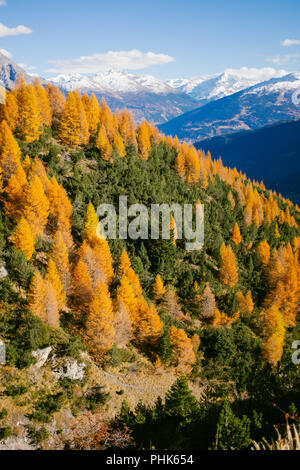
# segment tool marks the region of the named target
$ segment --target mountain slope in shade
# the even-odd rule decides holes
[[[197,102],[192,97],[173,88],[166,83],[149,75],[138,75],[129,73],[122,71],[109,70],[105,72],[90,76],[78,74],[72,75],[60,75],[51,80],[54,83],[66,92],[73,90],[78,90],[82,93],[95,93],[99,101],[103,96],[113,111],[126,108],[130,110],[138,122],[144,119],[158,123],[165,122],[198,106]]]
[[[32,83],[35,77],[33,77],[26,73],[23,68],[19,66],[10,59],[1,53],[0,54],[0,82],[8,89],[12,89],[19,74],[23,74],[26,83]]]
[[[253,130],[264,126],[287,120],[297,120],[300,116],[300,106],[293,103],[293,97],[294,93],[300,90],[300,72],[292,73],[280,78],[270,80],[256,85],[233,95],[228,96],[191,111],[174,119],[167,123],[160,126],[160,129],[167,134],[176,135],[180,138],[193,142],[221,135],[228,134],[242,130]]]
[[[197,100],[202,104],[222,98],[238,92],[242,90],[273,78],[278,78],[286,75],[286,70],[276,70],[272,68],[262,68],[262,69],[242,67],[241,69],[227,69],[222,73],[209,76],[198,77],[190,79],[178,79],[168,80],[167,83],[173,87],[183,92],[188,94]]]
[[[246,173],[248,177],[263,181],[268,188],[273,189],[300,204],[300,120],[265,127],[256,131],[247,131],[205,140],[195,144],[196,147],[206,151],[210,150],[214,158],[221,156],[224,164],[232,167],[236,166],[240,170]]]

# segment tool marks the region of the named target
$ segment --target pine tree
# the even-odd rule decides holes
[[[46,225],[49,212],[49,203],[47,198],[44,192],[42,184],[38,176],[34,176],[27,189],[26,192],[25,198],[24,215],[28,222],[30,226],[32,233],[35,238],[43,234]]]
[[[161,299],[164,295],[166,291],[162,280],[160,275],[158,274],[155,279],[155,282],[153,287],[153,291],[154,299],[157,300]]]
[[[14,137],[6,121],[2,121],[0,124],[0,167],[2,171],[2,177],[4,182],[8,181],[9,178],[15,173],[17,169],[20,164],[20,158],[21,154],[20,149],[17,142]]]
[[[220,250],[221,259],[220,278],[221,282],[229,287],[233,287],[237,283],[238,279],[238,270],[236,261],[235,256],[231,247],[232,246],[227,246],[223,243]]]
[[[102,282],[98,282],[93,292],[92,300],[89,305],[86,323],[86,334],[91,344],[91,349],[96,353],[102,355],[109,351],[113,347],[115,336],[113,307],[109,292],[106,284]]]
[[[22,217],[13,235],[12,234],[11,241],[13,242],[17,249],[21,250],[25,254],[27,262],[31,259],[34,252],[34,238],[31,231],[30,227],[28,223],[24,217]]]
[[[48,265],[45,280],[51,283],[54,289],[56,297],[58,309],[60,311],[64,309],[66,305],[66,295],[64,291],[63,290],[63,285],[61,280],[56,266],[55,263],[51,257],[48,262]]]
[[[242,239],[240,232],[240,229],[238,223],[235,223],[234,228],[233,226],[232,237],[232,241],[237,245],[239,245],[241,243]]]

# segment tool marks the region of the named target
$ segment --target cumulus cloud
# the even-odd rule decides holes
[[[31,34],[32,32],[33,31],[29,28],[23,25],[20,25],[16,27],[12,28],[8,27],[2,23],[0,23],[0,37],[12,36],[16,36],[26,34]]]
[[[134,70],[143,69],[151,66],[174,62],[174,58],[165,54],[159,54],[151,52],[144,53],[135,49],[128,51],[109,51],[105,53],[98,53],[88,56],[82,56],[76,59],[56,60],[48,61],[55,66],[53,68],[46,71],[57,73],[95,73],[109,69],[127,70]]]
[[[0,6],[5,6],[6,4],[6,0],[0,0]]]
[[[281,42],[281,45],[285,47],[289,47],[297,45],[300,45],[300,40],[294,39],[285,39],[285,40]]]
[[[7,57],[8,58],[12,58],[13,54],[8,51],[5,49],[0,49],[0,53]]]
[[[296,54],[291,54],[279,55],[275,57],[271,58],[267,58],[267,62],[269,62],[275,65],[279,65],[280,66],[285,65],[289,63],[298,63],[300,58],[300,54],[298,53],[299,54],[294,53]]]

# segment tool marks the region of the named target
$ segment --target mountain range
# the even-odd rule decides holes
[[[245,130],[257,129],[264,126],[288,120],[296,120],[300,118],[300,107],[293,98],[294,94],[300,90],[300,72],[288,74],[278,78],[274,78],[245,89],[239,92],[211,102],[207,104],[177,117],[167,123],[161,125],[160,128],[166,134],[177,135],[179,139],[186,140],[191,142],[200,141],[204,139]]]

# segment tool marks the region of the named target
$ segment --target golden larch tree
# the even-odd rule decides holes
[[[270,247],[269,243],[265,240],[264,240],[258,245],[257,250],[257,252],[263,265],[267,266],[269,262],[270,258]]]
[[[54,123],[60,121],[62,117],[64,110],[66,100],[64,96],[58,87],[50,84],[48,84],[46,88],[46,90],[48,95],[51,112]]]
[[[7,93],[6,96],[5,104],[1,105],[0,111],[1,121],[4,120],[6,121],[12,132],[14,132],[16,128],[18,120],[18,104],[16,99],[13,93]]]
[[[164,295],[166,291],[161,276],[158,274],[155,279],[153,290],[154,299],[156,300],[160,300]]]
[[[66,295],[64,291],[63,290],[63,285],[61,280],[56,266],[54,261],[51,257],[48,262],[47,270],[45,280],[51,283],[54,289],[57,301],[58,310],[61,311],[66,307]]]
[[[21,165],[18,165],[16,172],[11,176],[5,188],[5,192],[6,196],[4,202],[4,206],[6,215],[18,222],[23,213],[25,201],[25,195],[28,184],[25,173]]]
[[[50,105],[49,98],[47,92],[40,82],[39,78],[36,78],[34,82],[34,86],[36,94],[41,117],[42,124],[45,126],[51,126],[52,120],[52,113]]]
[[[104,160],[109,161],[111,160],[112,148],[110,141],[109,141],[105,127],[102,124],[96,140],[96,148],[100,149],[101,156]]]
[[[76,148],[80,143],[80,135],[81,131],[80,118],[80,112],[78,108],[78,96],[76,92],[70,92],[66,101],[62,117],[60,122],[59,129],[59,135],[61,142],[71,148]]]
[[[28,307],[31,312],[38,317],[45,323],[46,318],[45,305],[46,287],[45,282],[40,272],[36,270],[32,279],[30,285],[28,296]]]
[[[11,240],[17,248],[23,252],[28,262],[31,259],[34,252],[35,242],[30,227],[28,223],[24,217],[22,217],[16,229],[11,238]]]
[[[2,171],[2,177],[4,182],[8,181],[8,180],[16,171],[20,163],[21,152],[17,142],[14,137],[6,121],[2,121],[0,124],[0,167]]]
[[[100,281],[97,284],[93,292],[92,299],[89,305],[86,323],[86,334],[91,346],[92,351],[101,355],[109,351],[113,346],[115,338],[113,306],[107,285]]]
[[[163,325],[161,321],[157,311],[153,305],[148,306],[148,305],[144,298],[140,298],[138,301],[138,317],[139,319],[136,331],[136,339],[141,345],[146,343],[152,345],[157,345],[163,329]]]
[[[262,346],[262,350],[264,355],[271,365],[275,367],[280,360],[282,356],[283,352],[283,347],[285,335],[285,331],[284,322],[281,312],[279,310],[278,306],[275,302],[271,307],[262,313],[262,317],[264,321],[264,340]]]
[[[235,245],[239,245],[241,243],[242,239],[239,226],[238,223],[235,223],[235,224],[232,231],[232,240]]]
[[[62,232],[58,231],[54,235],[54,240],[51,251],[51,256],[56,266],[61,280],[63,285],[63,289],[66,294],[69,294],[71,289],[71,269],[70,265],[68,252],[67,248]]]
[[[170,330],[170,341],[172,348],[172,364],[179,370],[187,373],[191,371],[193,365],[196,361],[196,357],[191,339],[188,337],[183,329],[178,329],[173,325]]]
[[[237,283],[238,279],[238,269],[237,264],[234,253],[231,246],[227,246],[223,243],[220,250],[221,260],[220,275],[220,279],[223,284],[232,287]]]
[[[87,266],[83,260],[79,259],[75,266],[73,270],[72,277],[72,285],[73,289],[72,289],[74,301],[75,305],[80,309],[85,309],[91,301],[92,287],[92,279],[89,274]]]
[[[27,189],[25,197],[24,214],[31,228],[31,230],[35,238],[37,238],[42,235],[46,226],[49,212],[49,203],[44,191],[42,184],[38,176],[34,176]]]

